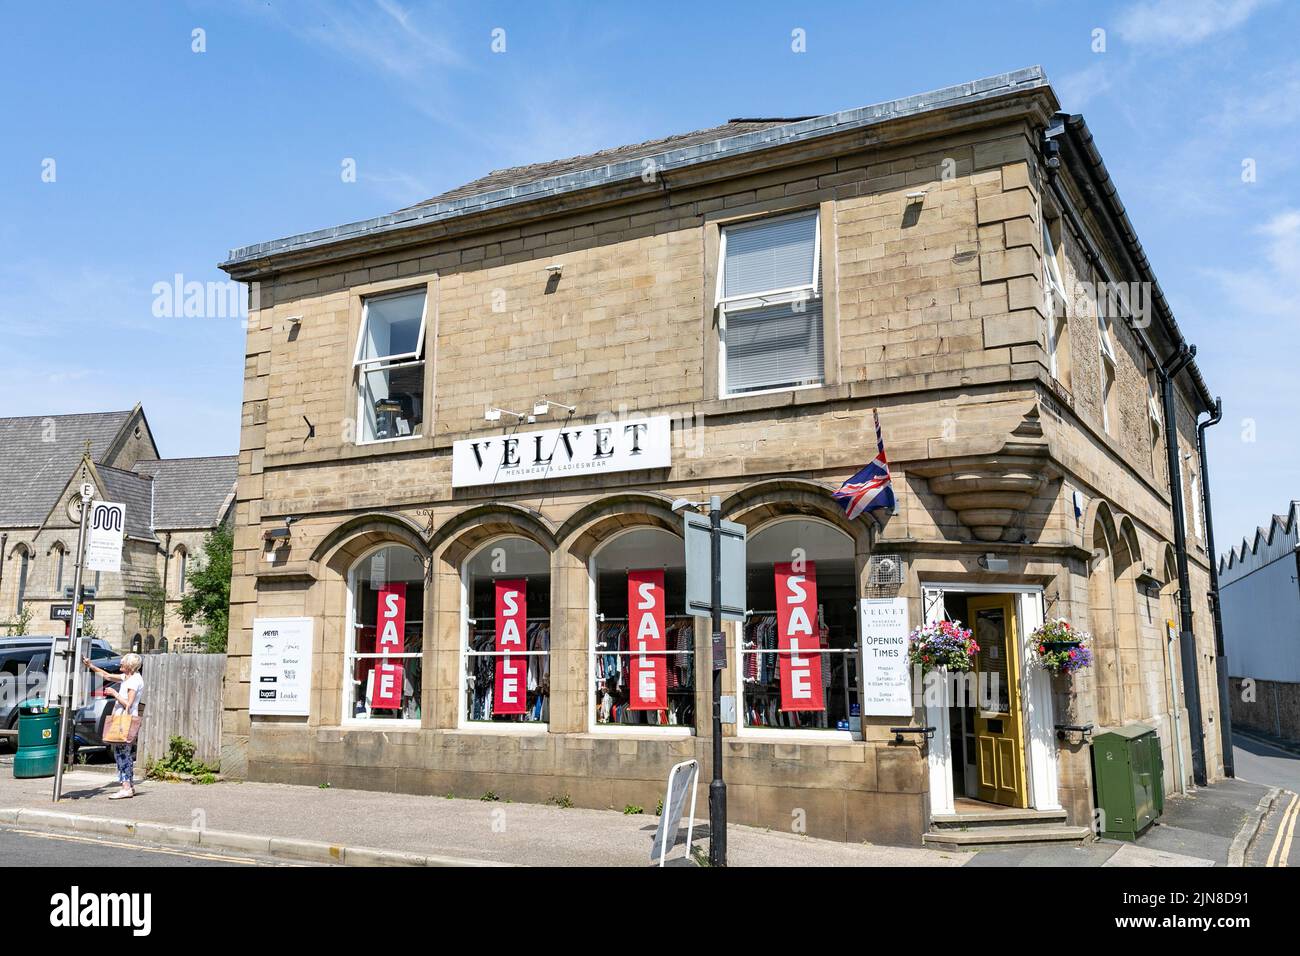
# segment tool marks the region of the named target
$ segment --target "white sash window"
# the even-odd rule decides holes
[[[721,392],[723,396],[819,384],[824,380],[823,311],[821,287],[819,214],[814,211],[724,227],[721,234],[720,261],[716,299],[719,311]]]

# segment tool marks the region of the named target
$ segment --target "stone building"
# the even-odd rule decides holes
[[[381,218],[233,250],[222,269],[251,287],[225,712],[225,767],[257,779],[540,802],[566,796],[581,807],[654,806],[673,763],[697,756],[709,773],[711,637],[707,618],[684,618],[682,521],[671,502],[720,495],[724,517],[748,528],[747,620],[728,624],[722,705],[731,820],[841,839],[915,844],[932,824],[999,807],[1025,822],[1088,824],[1093,803],[1087,735],[1057,726],[1154,726],[1165,750],[1165,788],[1191,777],[1191,736],[1177,648],[1168,641],[1178,575],[1157,368],[1184,343],[1081,117],[1065,115],[1037,67],[909,98],[813,118],[739,119],[696,133],[500,172]],[[898,715],[881,712],[858,646],[862,598],[904,597],[909,627],[946,617],[970,622],[985,641],[978,666],[1001,677],[1002,696],[978,706],[940,696]],[[795,555],[815,566],[819,710],[789,707],[775,645],[776,590]],[[1205,766],[1220,773],[1205,545],[1188,540]],[[1096,666],[1064,679],[1030,667],[1027,637],[1047,617],[1064,617],[1092,633]],[[633,584],[664,605],[666,697],[629,686],[629,619],[645,620]],[[876,454],[876,408],[893,471],[895,513],[848,519],[830,494]],[[269,706],[285,676],[257,657],[287,635],[309,642],[310,666],[290,707]],[[1195,422],[1211,398],[1193,362],[1175,379],[1178,448],[1195,450]],[[502,644],[522,616],[522,644]]]
[[[179,608],[192,555],[201,560],[204,536],[233,516],[237,458],[233,456],[161,460],[141,405],[126,411],[0,419],[0,632],[12,632],[24,610],[28,611],[26,629],[30,634],[65,634],[69,624],[79,518],[79,485],[84,481],[95,483],[97,499],[126,503],[126,524],[121,573],[88,572],[85,579],[88,621],[96,635],[124,651],[134,646],[146,651],[161,648],[164,637],[172,650],[190,646],[196,627],[181,620]]]

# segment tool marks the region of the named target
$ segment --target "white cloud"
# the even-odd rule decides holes
[[[1300,320],[1300,209],[1286,209],[1255,230],[1265,240],[1258,256],[1263,261],[1259,267],[1235,271],[1220,269],[1207,270],[1220,284],[1231,301],[1247,320],[1260,316],[1274,316]]]
[[[1216,34],[1232,30],[1244,23],[1254,12],[1272,0],[1144,0],[1121,15],[1117,29],[1124,40],[1135,45],[1188,45],[1198,43]]]

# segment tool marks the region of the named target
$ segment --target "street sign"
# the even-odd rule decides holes
[[[72,620],[72,604],[66,604],[64,605],[52,605],[50,609],[50,620],[67,622]],[[93,621],[94,617],[95,605],[84,605],[82,617],[82,621]]]
[[[686,566],[686,613],[693,616],[710,616],[712,609],[712,572],[710,516],[687,512],[684,527]],[[727,521],[721,521],[721,572],[722,620],[742,621],[746,610],[746,529],[744,525]]]
[[[661,815],[652,843],[650,858],[652,862],[658,857],[660,867],[665,865],[667,851],[675,844],[685,806],[688,788],[691,796],[686,847],[686,855],[689,860],[698,787],[699,765],[698,760],[692,759],[675,765],[670,772]]]
[[[125,504],[97,501],[90,506],[84,568],[93,571],[103,571],[116,573],[120,571],[125,522]]]

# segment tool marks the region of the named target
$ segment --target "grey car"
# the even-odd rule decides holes
[[[28,700],[44,700],[46,678],[49,667],[51,637],[12,637],[0,639],[0,730],[16,730],[21,706]],[[107,642],[95,638],[91,643],[90,657],[98,663],[116,658],[117,654]],[[0,745],[15,738],[4,734],[0,739]]]

